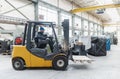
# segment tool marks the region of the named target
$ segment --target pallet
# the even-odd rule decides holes
[[[87,62],[88,63],[92,63],[94,60],[91,59],[86,56],[79,56],[73,55],[73,62],[76,63],[83,63]]]

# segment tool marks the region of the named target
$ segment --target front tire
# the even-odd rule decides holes
[[[24,70],[25,69],[24,65],[24,61],[22,59],[18,58],[14,59],[13,58],[12,65],[15,70]]]
[[[54,58],[52,64],[54,69],[57,70],[65,70],[68,65],[68,58],[65,56],[58,56]]]

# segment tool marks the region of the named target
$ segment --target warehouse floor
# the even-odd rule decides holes
[[[96,57],[90,56],[91,58],[95,60],[92,64],[74,64],[71,62],[66,71],[57,71],[50,69],[27,69],[23,71],[16,71],[12,68],[11,63],[10,61],[11,57],[7,55],[0,55],[0,79],[116,79],[120,78],[120,45],[115,46],[114,44],[112,47],[112,50],[108,52],[108,55],[103,57]]]

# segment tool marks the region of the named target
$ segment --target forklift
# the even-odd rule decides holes
[[[65,52],[67,51],[63,51],[60,47],[58,43],[57,35],[56,35],[54,27],[55,25],[51,22],[40,22],[32,21],[28,21],[25,25],[25,27],[23,41],[22,45],[15,45],[13,46],[12,59],[12,65],[15,70],[22,70],[26,68],[27,67],[51,67],[57,70],[65,70],[68,64],[68,53]],[[36,34],[36,29],[38,29],[40,25],[44,26],[53,28],[52,29],[52,31],[55,39],[54,42],[53,48],[51,53],[48,53],[46,48],[37,48],[35,45],[34,39]]]
[[[52,68],[56,70],[66,70],[67,67],[69,62],[69,59],[75,61],[80,60],[78,56],[72,56],[71,51],[69,47],[69,20],[67,19],[62,22],[62,23],[64,34],[64,46],[59,45],[57,36],[54,28],[55,26],[56,25],[52,23],[54,22],[46,22],[32,21],[28,21],[25,25],[23,41],[22,45],[15,45],[13,46],[12,57],[12,65],[15,70],[24,70],[25,68],[32,67],[39,67],[44,68],[42,67]],[[38,48],[35,43],[35,39],[36,33],[39,28],[41,25],[46,27],[50,27],[52,30],[54,39],[54,43],[51,48],[52,48],[51,50],[53,51],[49,52],[48,53],[48,49],[47,47],[45,48]],[[48,37],[47,40],[49,39]]]

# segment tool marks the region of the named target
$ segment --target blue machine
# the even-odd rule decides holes
[[[110,38],[106,38],[106,50],[109,51],[110,51],[111,47],[111,45]]]

